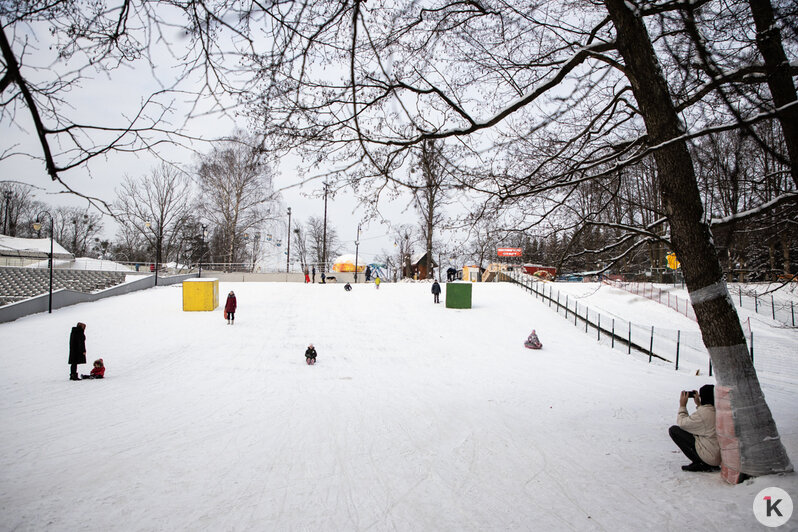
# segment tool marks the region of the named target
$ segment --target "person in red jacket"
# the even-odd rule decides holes
[[[234,292],[231,290],[228,295],[224,310],[228,320],[228,324],[234,324],[234,315],[236,310],[237,304],[236,298]]]
[[[81,379],[100,379],[104,378],[105,369],[103,359],[101,358],[94,361],[92,370],[89,375],[81,375]]]

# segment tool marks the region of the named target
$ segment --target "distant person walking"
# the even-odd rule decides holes
[[[305,265],[304,270],[305,282],[306,284],[310,283],[309,269]]]
[[[434,298],[434,303],[439,303],[439,297],[441,292],[441,288],[437,280],[435,280],[432,285],[431,292],[433,294]]]
[[[314,264],[314,266],[312,266],[312,271],[311,269],[312,277],[312,283],[315,284],[316,269]]]
[[[70,336],[70,347],[68,364],[70,364],[70,380],[76,381],[80,379],[77,372],[77,365],[86,363],[86,356],[85,333],[86,323],[78,322],[76,326],[72,328]]]
[[[326,284],[326,276],[324,271],[322,271],[321,274],[321,284]]]
[[[368,282],[371,280],[371,276],[372,272],[370,266],[367,265],[365,271],[365,281]]]
[[[381,281],[380,277],[378,276],[376,276],[375,279],[375,285],[376,289],[380,289],[379,288]]]
[[[224,310],[228,323],[229,324],[234,324],[235,314],[237,306],[237,302],[236,297],[233,291],[231,290],[228,295]]]

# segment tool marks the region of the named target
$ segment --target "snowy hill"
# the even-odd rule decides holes
[[[0,324],[2,382],[0,391],[3,437],[0,441],[2,530],[459,530],[758,530],[752,510],[753,497],[764,487],[780,486],[798,500],[797,475],[763,477],[732,488],[716,474],[685,473],[679,467],[687,461],[666,435],[676,418],[679,390],[697,388],[713,379],[608,348],[517,287],[505,283],[474,285],[474,309],[452,310],[433,304],[428,283],[357,285],[347,294],[342,286],[268,283],[220,283],[220,297],[235,289],[239,305],[234,326],[226,325],[220,308],[213,312],[183,312],[180,286],[161,287]],[[761,375],[763,387],[789,455],[798,463],[798,377]],[[68,382],[67,335],[77,320],[87,322],[88,360],[103,357],[108,370],[104,381]],[[781,328],[769,336],[776,349],[763,351],[762,358],[797,367],[798,333]],[[625,311],[678,328],[691,326],[667,308],[642,299]],[[622,294],[604,291],[605,306],[623,315]],[[521,345],[535,327],[545,348],[530,352]],[[318,365],[305,366],[303,352],[309,342],[318,348]]]

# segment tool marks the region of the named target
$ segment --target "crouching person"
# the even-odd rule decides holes
[[[679,408],[676,425],[670,427],[669,433],[674,442],[691,461],[690,464],[682,466],[682,470],[689,471],[710,471],[717,470],[721,462],[721,453],[716,431],[716,419],[714,403],[714,385],[703,385],[698,392],[693,392],[682,391],[680,395]],[[691,396],[696,404],[696,410],[692,415],[688,415],[687,402]]]

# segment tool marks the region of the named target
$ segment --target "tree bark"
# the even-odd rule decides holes
[[[779,108],[795,102],[798,98],[790,70],[790,65],[783,47],[781,35],[775,20],[772,6],[770,0],[749,0],[749,4],[753,17],[757,33],[756,41],[759,51],[763,58],[767,73],[767,82],[775,107]],[[781,125],[786,145],[791,168],[791,173],[794,183],[798,187],[798,106],[793,106],[776,114]]]
[[[753,476],[793,470],[764,397],[749,355],[744,334],[724,280],[722,269],[708,226],[703,221],[703,208],[691,157],[685,142],[674,142],[656,151],[654,157],[658,169],[660,194],[671,229],[673,247],[682,265],[684,276],[704,342],[716,371],[718,384],[729,389],[735,434],[739,441],[740,472]],[[625,63],[625,72],[641,111],[651,143],[657,145],[683,134],[684,129],[678,117],[649,35],[640,14],[630,9],[630,3],[620,0],[605,0],[605,5],[616,30],[617,47]]]

